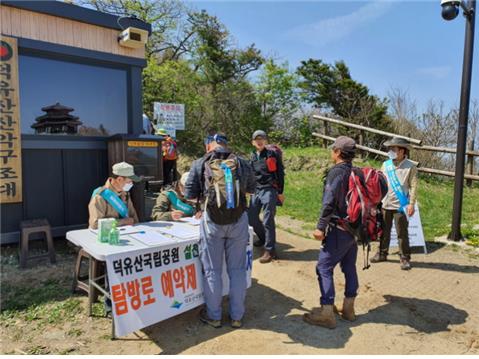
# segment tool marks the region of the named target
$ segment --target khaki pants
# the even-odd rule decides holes
[[[397,235],[398,235],[399,252],[401,257],[402,258],[410,260],[410,254],[411,254],[409,241],[408,228],[408,222],[407,218],[405,214],[396,210],[389,210],[383,209],[383,216],[384,222],[383,231],[383,235],[380,240],[380,250],[381,254],[388,255],[388,253],[390,242],[392,225],[394,220]]]

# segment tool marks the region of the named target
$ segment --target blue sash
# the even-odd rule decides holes
[[[167,197],[171,203],[172,207],[177,210],[181,211],[186,214],[185,215],[189,216],[193,216],[195,212],[193,206],[183,202],[179,199],[174,191],[167,191],[166,193]]]
[[[389,181],[389,183],[393,190],[400,203],[400,211],[407,215],[406,207],[409,205],[409,200],[408,196],[404,193],[403,189],[397,176],[393,160],[390,159],[384,162],[385,166],[386,173]]]
[[[223,163],[221,166],[224,172],[225,176],[226,197],[226,201],[227,209],[235,209],[234,190],[232,172],[230,168],[226,165]]]
[[[113,191],[107,188],[105,188],[100,194],[102,198],[114,208],[119,214],[122,218],[127,218],[128,216],[128,208],[118,195]],[[93,191],[92,196],[93,197],[104,187],[99,187]]]

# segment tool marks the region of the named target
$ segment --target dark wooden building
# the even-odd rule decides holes
[[[103,184],[110,171],[107,152],[108,138],[116,134],[133,136],[142,134],[142,70],[146,65],[144,47],[132,48],[121,46],[118,42],[118,35],[126,27],[134,27],[151,32],[151,26],[134,18],[121,18],[89,9],[58,1],[1,1],[1,36],[15,39],[18,46],[19,117],[21,136],[21,183],[21,202],[1,204],[1,243],[17,242],[19,235],[19,222],[24,219],[46,218],[50,221],[54,236],[61,236],[71,229],[84,228],[88,220],[87,206],[93,189]],[[52,105],[58,103],[68,107]]]

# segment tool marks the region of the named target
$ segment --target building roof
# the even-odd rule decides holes
[[[138,19],[129,17],[121,17],[68,3],[60,1],[20,1],[2,0],[1,3],[3,5],[31,11],[69,19],[112,29],[122,30],[128,27],[134,27],[146,30],[151,34],[151,25]]]

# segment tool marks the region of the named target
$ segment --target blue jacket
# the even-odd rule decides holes
[[[349,162],[343,162],[332,167],[327,176],[323,192],[322,208],[320,217],[317,226],[319,230],[325,231],[332,218],[345,218],[347,215],[347,210],[346,199],[349,183],[349,178],[352,168],[352,164]]]
[[[203,199],[205,190],[204,185],[204,166],[205,162],[210,160],[214,156],[218,156],[227,158],[231,151],[224,148],[219,148],[207,154],[201,158],[193,161],[188,178],[185,185],[185,199]],[[255,177],[249,162],[239,157],[238,158],[241,171],[240,180],[240,186],[243,193],[254,193],[256,185]]]

